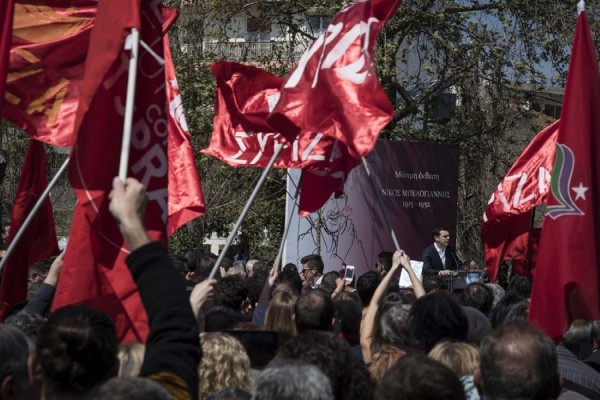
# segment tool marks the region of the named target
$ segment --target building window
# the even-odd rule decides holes
[[[252,16],[247,16],[247,30],[248,40],[259,41],[269,41],[271,33],[271,25],[270,21]]]
[[[330,17],[324,16],[308,16],[308,22],[311,33],[315,36],[321,35],[327,28],[330,22]]]

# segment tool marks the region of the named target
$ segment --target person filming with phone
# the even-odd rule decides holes
[[[449,245],[450,239],[450,233],[446,227],[437,228],[432,231],[434,242],[423,250],[421,259],[423,263],[422,275],[425,276],[433,275],[448,276],[452,274],[452,272],[457,270],[465,264],[459,259],[454,248]],[[471,261],[471,268],[476,267],[475,261]]]

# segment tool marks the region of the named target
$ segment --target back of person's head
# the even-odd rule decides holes
[[[339,273],[335,271],[331,271],[323,275],[323,277],[321,281],[320,288],[321,289],[325,291],[331,295],[335,290],[337,286],[336,280],[340,277]]]
[[[54,395],[65,394],[81,395],[86,393],[96,386],[116,375],[118,369],[117,350],[117,339],[114,325],[106,315],[100,311],[85,305],[75,305],[62,308],[49,315],[47,323],[41,331],[37,342],[36,353],[43,370],[44,380],[46,390]]]
[[[494,295],[494,300],[492,306],[493,307],[497,306],[496,305],[506,294],[505,290],[499,284],[495,283],[485,283],[485,285],[491,289]]]
[[[283,344],[292,337],[297,336],[297,330],[293,318],[296,303],[298,299],[297,295],[284,291],[276,294],[270,301],[266,312],[264,325],[266,329],[279,332],[280,338],[280,343]]]
[[[592,321],[578,319],[572,322],[567,332],[564,333],[562,337],[562,345],[578,356],[579,359],[586,359],[592,352],[593,330]]]
[[[480,311],[472,307],[466,306],[462,306],[463,310],[468,320],[469,327],[468,331],[467,342],[468,342],[478,347],[481,343],[481,341],[485,336],[489,335],[492,329],[491,324],[488,318]]]
[[[227,275],[229,276],[234,275],[238,275],[242,277],[242,278],[246,278],[247,274],[246,273],[245,263],[242,261],[234,261],[232,265],[227,271]]]
[[[443,280],[439,276],[435,275],[429,275],[423,277],[423,282],[422,280],[423,287],[426,293],[431,293],[447,289],[447,287]]]
[[[117,377],[109,380],[101,385],[98,390],[92,398],[94,400],[170,400],[171,396],[161,385],[147,378],[133,377]]]
[[[230,387],[218,391],[213,394],[206,399],[209,400],[251,400],[252,396],[248,391],[238,388],[234,387]]]
[[[341,328],[341,332],[344,338],[350,341],[359,341],[361,320],[362,318],[362,311],[360,306],[356,302],[349,300],[341,300],[339,301],[335,301],[334,304],[336,311],[336,319],[340,322]]]
[[[419,354],[402,356],[399,361],[388,370],[377,386],[374,399],[379,400],[397,399],[402,400],[464,400],[465,396],[463,387],[460,381],[451,370],[439,362]]]
[[[334,398],[329,378],[317,367],[309,363],[278,360],[279,365],[270,366],[263,370],[256,378],[253,400],[333,400]]]
[[[322,259],[320,255],[313,254],[302,257],[300,261],[302,265],[306,264],[308,267],[316,269],[319,274],[322,275],[324,270],[324,264]]]
[[[380,381],[388,370],[402,357],[407,354],[404,350],[394,345],[388,344],[383,344],[376,353],[373,354],[371,363],[370,363],[368,368],[372,379],[376,382]]]
[[[317,331],[307,331],[293,338],[281,347],[276,358],[285,359],[297,360],[310,363],[316,365],[324,374],[328,376],[331,384],[335,399],[348,399],[352,392],[352,354],[349,346],[343,339],[331,332]]]
[[[302,291],[302,281],[300,275],[295,267],[293,269],[289,268],[285,268],[282,272],[278,274],[277,278],[275,279],[275,283],[274,287],[280,283],[287,283],[290,287],[295,289],[297,295],[299,295]]]
[[[244,301],[248,295],[248,288],[245,280],[237,275],[232,276],[227,276],[221,279],[215,286],[215,304],[221,306],[228,307],[237,311],[239,311]]]
[[[190,271],[188,267],[188,263],[186,258],[182,256],[176,255],[172,253],[168,254],[170,260],[171,260],[173,266],[185,282],[185,280],[187,275]]]
[[[509,288],[508,292],[525,298],[531,298],[532,283],[532,279],[530,277],[522,276],[514,276],[509,283]]]
[[[217,257],[211,253],[197,253],[194,257],[195,264],[189,269],[195,274],[195,278],[196,282],[201,282],[205,280],[209,277],[212,270],[216,263]],[[216,279],[220,279],[220,274],[217,273],[215,277]]]
[[[373,271],[369,271],[359,277],[357,281],[356,289],[363,305],[365,307],[369,305],[377,287],[380,281],[380,277],[377,273]]]
[[[490,312],[493,305],[494,297],[492,289],[481,283],[471,283],[466,286],[461,294],[460,299],[462,305],[472,307],[480,311],[487,316]]]
[[[391,269],[392,265],[393,257],[393,253],[388,251],[383,251],[378,254],[378,262],[386,273]]]
[[[145,355],[145,345],[140,343],[134,343],[130,344],[119,346],[118,355],[119,363],[118,376],[125,378],[135,377],[139,376]]]
[[[22,330],[31,340],[35,342],[41,330],[48,320],[40,314],[22,311],[8,317],[5,322],[6,324],[14,326]]]
[[[412,342],[416,347],[428,352],[440,341],[446,339],[461,341],[467,341],[469,327],[467,318],[461,306],[449,295],[442,292],[437,292],[419,298],[412,307],[410,312],[408,324]]]
[[[407,350],[411,346],[410,334],[408,329],[409,309],[401,304],[397,304],[390,307],[382,313],[380,319],[376,323],[378,329],[374,332],[372,344],[372,352],[378,352],[383,345],[390,344]]]
[[[506,322],[515,321],[526,321],[528,317],[529,302],[526,298],[513,294],[507,294],[504,298],[500,300],[496,306],[492,308],[489,318],[493,329],[497,328]]]
[[[554,343],[540,331],[524,321],[513,321],[503,324],[482,341],[480,352],[480,372],[475,374],[475,378],[483,388],[485,397],[490,400],[527,399],[543,400],[550,399],[558,389],[558,362]]]
[[[295,323],[299,333],[309,330],[331,330],[335,313],[335,309],[333,301],[328,293],[319,289],[315,289],[300,297],[296,303],[295,310]]]
[[[442,363],[455,373],[458,378],[460,378],[466,375],[471,375],[479,366],[479,349],[476,347],[470,344],[462,342],[442,341],[435,345],[428,355],[431,358]]]
[[[32,342],[25,333],[16,327],[0,323],[0,398],[4,398],[4,391],[12,391],[15,393],[26,393],[29,389],[28,362],[29,357],[34,351],[34,346]]]
[[[248,290],[247,296],[253,307],[258,302],[261,293],[268,278],[268,272],[266,272],[261,269],[254,271],[251,276],[245,280]]]
[[[257,262],[253,264],[253,273],[266,273],[268,276],[268,272],[269,274],[271,268],[270,267],[266,262],[262,261],[257,261]]]
[[[200,388],[199,399],[205,399],[215,392],[224,388],[232,386],[247,390],[251,389],[252,383],[252,375],[249,357],[245,349],[239,340],[230,335],[220,332],[201,333],[201,341],[203,356],[199,366]]]

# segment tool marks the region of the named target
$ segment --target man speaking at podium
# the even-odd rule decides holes
[[[450,240],[449,230],[444,227],[433,229],[434,243],[430,245],[423,250],[421,259],[423,263],[422,275],[425,276],[434,275],[447,276],[451,275],[451,271],[456,271],[460,265],[461,268],[464,264],[458,257],[454,248],[448,244]]]

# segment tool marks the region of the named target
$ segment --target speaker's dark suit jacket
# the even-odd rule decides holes
[[[437,275],[442,270],[457,270],[459,266],[462,266],[463,262],[458,257],[454,248],[450,246],[447,246],[445,252],[445,265],[444,265],[434,244],[432,244],[423,250],[421,259],[423,264],[422,276]]]

